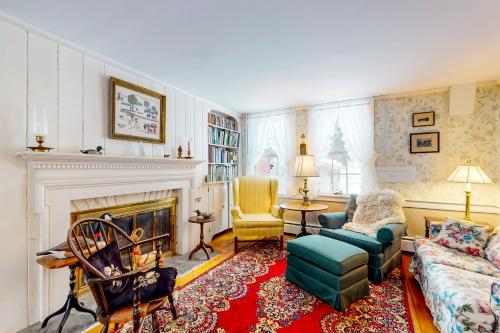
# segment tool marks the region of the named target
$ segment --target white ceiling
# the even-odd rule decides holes
[[[418,1],[394,0],[335,0],[209,0],[134,0],[0,0],[0,9],[27,22],[142,71],[180,88],[234,110],[246,112],[312,104],[349,98],[443,87],[451,84],[500,79],[500,0],[422,0]]]

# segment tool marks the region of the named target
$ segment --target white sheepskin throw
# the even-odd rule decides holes
[[[357,199],[357,208],[354,214],[353,222],[344,224],[342,228],[348,230],[362,233],[376,238],[378,231],[382,226],[393,223],[405,223],[405,218],[403,208],[405,200],[398,192],[388,189],[384,189],[379,191],[369,193],[365,195],[360,195]]]

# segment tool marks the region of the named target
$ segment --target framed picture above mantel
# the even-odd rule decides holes
[[[111,106],[110,115],[110,138],[117,139],[155,143],[165,143],[166,97],[154,91],[120,79],[111,76],[110,80]]]

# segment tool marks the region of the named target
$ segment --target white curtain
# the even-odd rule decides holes
[[[370,100],[354,100],[338,103],[333,103],[329,105],[322,105],[312,109],[309,113],[308,135],[309,137],[308,154],[314,154],[316,163],[325,158],[329,151],[331,130],[335,125],[337,119],[343,135],[342,139],[345,143],[348,155],[361,170],[361,193],[367,192],[378,189],[378,183],[375,165],[376,155],[374,149],[374,123],[373,102]],[[317,184],[318,180],[313,180],[311,188],[313,194],[318,194],[320,188]]]
[[[374,114],[373,101],[368,102],[370,103],[353,105],[342,108],[342,112],[339,113],[339,122],[348,154],[361,170],[361,193],[365,193],[378,189],[378,180],[375,163],[376,159],[376,154],[374,148]]]
[[[250,175],[254,175],[256,166],[262,155],[265,143],[265,135],[264,137],[266,119],[262,117],[257,117],[253,118],[247,118],[247,152],[245,164],[245,174]]]
[[[255,174],[257,164],[262,157],[265,149],[270,148],[274,149],[278,156],[278,162],[280,189],[280,194],[292,194],[294,190],[294,180],[292,176],[296,148],[295,139],[295,111],[287,111],[285,112],[251,115],[247,117],[247,155],[245,165],[246,174],[249,175]]]

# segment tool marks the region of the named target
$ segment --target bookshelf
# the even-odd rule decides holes
[[[221,112],[214,111],[208,112],[208,172],[206,179],[206,184],[228,183],[238,176],[239,168],[239,157],[240,135],[238,123],[235,118]]]

